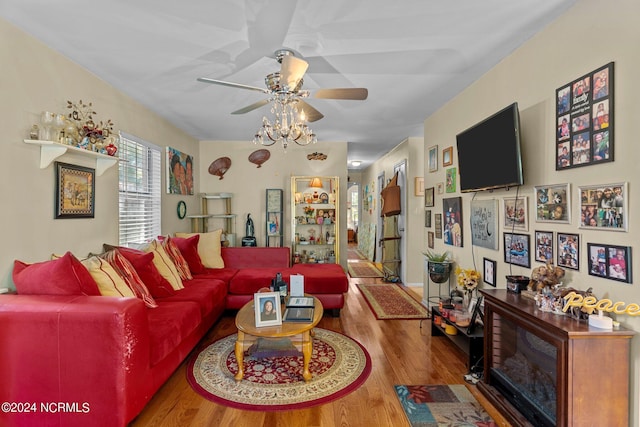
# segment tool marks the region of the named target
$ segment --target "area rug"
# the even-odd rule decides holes
[[[349,274],[352,278],[380,278],[384,277],[384,273],[371,262],[367,261],[352,261],[347,263],[348,270]]]
[[[429,311],[417,301],[405,290],[396,284],[357,284],[358,287],[377,319],[381,320],[398,319],[422,319],[429,318]]]
[[[348,250],[348,260],[367,260],[366,256],[360,251],[360,249],[353,247],[349,247]]]
[[[495,422],[473,396],[465,385],[396,385],[395,390],[405,413],[412,427],[498,427]]]
[[[371,371],[371,359],[365,348],[358,342],[342,334],[316,327],[313,342],[313,350],[310,368],[313,378],[307,383],[302,378],[302,356],[269,357],[260,359],[249,356],[245,357],[245,378],[240,382],[235,381],[234,376],[238,370],[234,349],[237,334],[225,337],[207,346],[190,359],[187,370],[187,378],[189,383],[196,392],[209,400],[227,406],[246,410],[267,411],[278,411],[305,408],[329,402],[342,397],[355,390],[364,383]]]

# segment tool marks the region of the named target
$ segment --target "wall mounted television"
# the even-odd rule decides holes
[[[491,116],[460,133],[456,137],[458,158],[459,184],[461,192],[470,192],[524,185],[520,141],[519,105],[515,102]]]

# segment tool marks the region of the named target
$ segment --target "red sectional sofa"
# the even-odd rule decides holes
[[[222,248],[224,269],[207,269],[190,280],[183,281],[184,287],[173,295],[155,299],[158,307],[149,309],[141,299],[82,295],[0,295],[0,402],[10,402],[0,413],[0,426],[124,426],[134,419],[200,340],[227,309],[237,309],[252,298],[255,291],[268,285],[278,271],[287,282],[290,274],[300,273],[305,275],[305,290],[319,298],[327,309],[338,313],[344,302],[344,294],[348,289],[347,276],[339,265],[297,265],[289,267],[289,248]]]

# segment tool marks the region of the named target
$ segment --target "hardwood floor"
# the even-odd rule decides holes
[[[360,388],[341,399],[324,405],[294,411],[274,412],[245,411],[226,407],[207,400],[191,389],[186,379],[186,360],[147,405],[143,411],[130,425],[137,427],[166,426],[270,426],[304,427],[311,426],[410,426],[392,387],[397,384],[465,384],[463,377],[467,372],[464,360],[464,354],[445,337],[430,337],[430,320],[424,320],[420,328],[420,320],[377,320],[357,288],[356,283],[379,283],[382,279],[351,279],[345,305],[339,317],[335,318],[326,313],[318,327],[343,333],[360,342],[368,351],[372,359],[372,371],[368,379]],[[203,339],[207,344],[235,332],[234,318],[235,313],[225,314]],[[501,427],[509,425],[472,385],[466,385]],[[410,288],[417,300],[421,299],[421,290]]]

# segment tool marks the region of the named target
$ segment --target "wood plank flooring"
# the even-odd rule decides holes
[[[182,364],[147,405],[143,411],[130,425],[134,427],[177,426],[232,426],[239,427],[278,426],[297,427],[320,426],[389,426],[400,427],[409,425],[394,390],[395,384],[465,384],[463,377],[467,372],[465,365],[465,355],[445,337],[430,337],[430,320],[424,320],[420,328],[420,320],[377,320],[357,288],[356,283],[382,283],[381,279],[351,279],[345,305],[339,317],[335,318],[326,313],[318,327],[343,333],[360,342],[370,354],[373,366],[371,374],[364,385],[342,399],[323,405],[301,410],[278,412],[264,412],[246,411],[230,408],[210,402],[193,391],[186,380],[186,360]],[[230,312],[224,315],[202,340],[209,343],[235,332],[234,317],[236,313]],[[472,385],[466,385],[500,426],[510,426]],[[410,288],[417,300],[421,300],[421,289]]]

